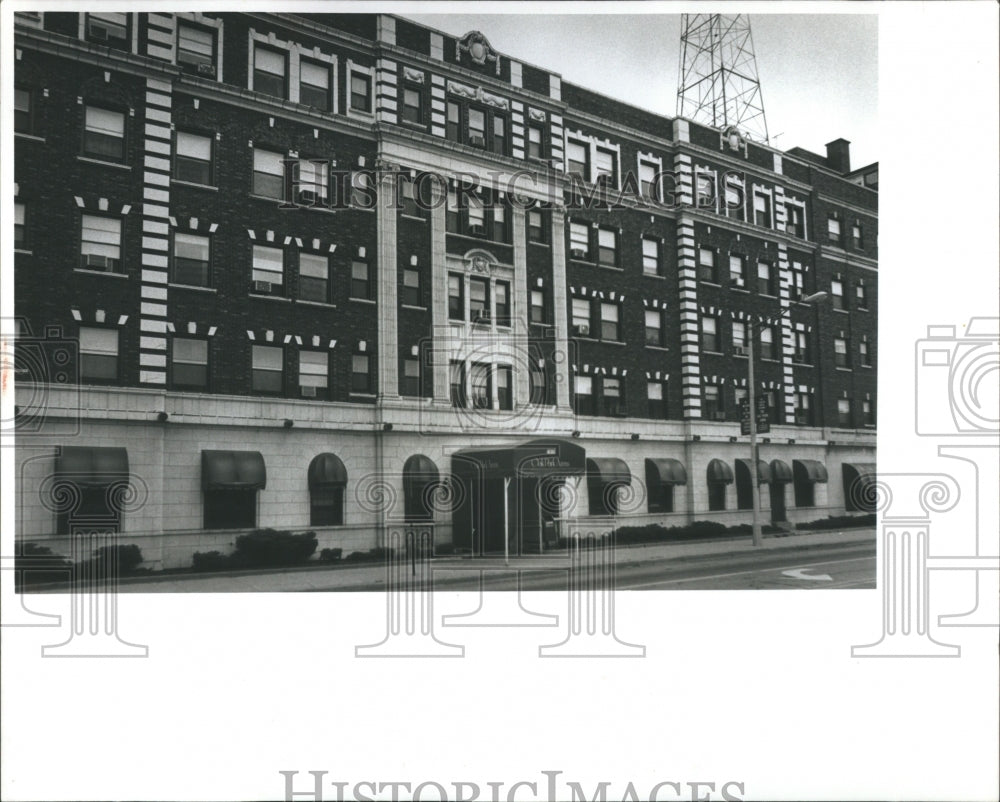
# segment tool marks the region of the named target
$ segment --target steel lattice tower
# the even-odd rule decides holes
[[[768,133],[748,15],[685,14],[683,18],[677,101],[677,116],[723,129],[734,126],[743,134],[758,142],[768,142]]]

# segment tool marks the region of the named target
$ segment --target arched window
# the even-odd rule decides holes
[[[433,491],[433,487],[439,482],[439,472],[434,462],[429,458],[421,454],[417,454],[408,458],[404,465],[403,472],[404,498],[404,513],[407,520],[433,520],[433,509],[430,503],[430,495]]]
[[[343,463],[335,454],[324,453],[316,456],[309,465],[308,476],[310,495],[310,526],[327,526],[344,525],[344,492],[347,482],[347,472]]]
[[[720,511],[726,509],[726,486],[732,483],[734,478],[731,467],[721,459],[712,459],[709,464],[707,470],[707,479],[709,494],[709,511]]]

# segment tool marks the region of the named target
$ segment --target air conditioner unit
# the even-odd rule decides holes
[[[805,354],[806,353],[796,350],[793,355],[793,361],[803,363],[806,361]]]
[[[469,226],[468,230],[470,235],[480,236],[484,235],[485,231],[484,226],[479,224],[475,224]]]
[[[795,423],[801,425],[808,425],[809,423],[808,415],[804,414],[795,414]]]
[[[95,255],[91,254],[86,257],[86,267],[89,269],[103,270],[107,272],[113,272],[117,264],[117,260],[111,257],[100,255]]]
[[[485,147],[485,141],[483,137],[478,135],[471,135],[469,138],[469,144],[473,146],[480,147]]]
[[[216,66],[209,64],[197,64],[197,74],[214,78],[216,77]]]
[[[590,332],[590,326],[587,324],[582,324],[574,326],[574,333],[581,336],[589,336]]]
[[[272,282],[256,280],[253,283],[253,290],[259,293],[270,294],[272,291]]]
[[[317,394],[317,388],[314,386],[301,386],[301,393],[303,397],[310,397],[314,398]]]
[[[94,21],[90,21],[88,28],[88,34],[90,38],[97,40],[107,41],[110,36],[109,30],[105,27]]]
[[[726,413],[722,411],[717,411],[713,413],[713,419],[719,421],[724,421],[726,418]]]
[[[573,248],[571,251],[571,257],[578,259],[585,259],[587,255],[587,251],[582,249],[577,248]]]
[[[297,192],[298,201],[302,203],[315,204],[317,200],[317,194],[314,190],[302,189]]]
[[[740,346],[735,346],[733,350],[734,354],[737,355],[746,356],[748,352],[747,348]]]

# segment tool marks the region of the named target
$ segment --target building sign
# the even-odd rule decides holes
[[[768,413],[768,402],[766,396],[759,396],[755,399],[756,411],[756,433],[761,434],[770,433],[770,425]],[[749,400],[745,398],[740,401],[740,413],[741,435],[750,435],[750,423]]]

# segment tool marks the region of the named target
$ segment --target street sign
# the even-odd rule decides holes
[[[755,399],[756,413],[756,430],[758,434],[768,433],[770,430],[768,415],[768,405],[766,396],[760,396]],[[741,435],[750,435],[750,419],[749,402],[747,398],[742,398],[740,404]]]

